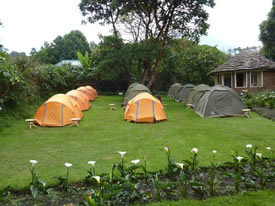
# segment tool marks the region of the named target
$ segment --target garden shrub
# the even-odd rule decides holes
[[[248,108],[252,108],[254,106],[258,106],[262,107],[271,108],[269,109],[275,108],[275,91],[266,90],[266,91],[261,92],[253,94],[246,92],[248,91],[243,91],[241,94],[242,97],[246,104]]]

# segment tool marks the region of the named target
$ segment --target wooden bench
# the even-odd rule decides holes
[[[243,115],[248,117],[249,119],[250,116],[249,111],[250,113],[251,109],[242,109]]]
[[[109,104],[110,110],[115,110],[116,108],[115,109],[115,104]]]
[[[25,121],[29,123],[29,128],[30,130],[32,126],[37,127],[34,123],[38,120],[34,119],[26,119]]]
[[[80,123],[81,118],[71,118],[71,119],[73,123],[71,126],[75,125],[76,126],[78,127],[79,121]]]
[[[191,104],[187,104],[186,107],[187,105],[187,109],[191,109],[193,105]]]

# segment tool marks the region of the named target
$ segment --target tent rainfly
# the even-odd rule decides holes
[[[74,99],[79,105],[82,111],[83,110],[87,110],[89,109],[91,105],[90,105],[88,97],[80,91],[74,90],[72,90],[66,93],[66,95],[67,95]]]
[[[232,89],[226,86],[216,85],[217,86],[210,87],[204,94],[200,99],[195,110],[195,111],[199,116],[204,117],[214,117],[235,116],[241,116],[242,114],[242,109],[246,109],[246,106],[239,95]]]
[[[203,94],[210,88],[208,85],[204,84],[200,84],[200,85],[195,86],[191,91],[188,96],[186,102],[186,104],[192,104],[193,106],[193,108],[195,108]]]
[[[124,100],[125,100],[124,104],[126,105],[129,101],[139,94],[142,93],[146,92],[150,94],[151,94],[151,91],[145,86],[141,84],[138,84],[136,85],[130,89],[128,96],[125,95]]]
[[[186,101],[188,96],[190,92],[194,87],[194,85],[192,84],[186,84],[180,88],[177,92],[175,97],[175,101],[177,102],[181,102]]]
[[[167,97],[175,98],[175,96],[177,92],[182,86],[180,83],[173,83],[175,84],[171,85],[168,91]]]
[[[83,86],[81,87],[80,87],[75,90],[80,91],[83,93],[88,97],[89,101],[94,101],[95,99],[94,93],[90,90]]]
[[[132,88],[139,84],[140,83],[133,83],[129,85],[126,92],[125,93],[124,98],[127,98]]]
[[[135,97],[128,102],[125,112],[124,119],[128,121],[141,122],[154,122],[158,121],[165,120],[167,119],[162,105],[160,101],[152,96],[151,94],[147,93],[140,93]]]
[[[82,119],[83,115],[79,106],[77,102],[73,99],[67,95],[63,94],[58,94],[53,96],[40,106],[36,112],[34,116],[34,118],[40,126],[63,126],[68,125],[73,123],[71,119],[74,118],[78,118]]]
[[[86,86],[87,89],[91,92],[92,92],[94,97],[97,98],[98,96],[96,89],[95,89],[92,87],[88,85],[89,86]]]

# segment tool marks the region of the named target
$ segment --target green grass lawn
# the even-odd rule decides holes
[[[127,151],[126,160],[141,159],[146,156],[149,170],[156,170],[163,169],[166,165],[166,156],[163,147],[170,146],[172,156],[178,163],[192,155],[190,151],[194,147],[198,147],[202,165],[207,165],[212,157],[211,150],[217,150],[217,159],[221,161],[230,160],[231,150],[239,150],[240,155],[244,155],[244,148],[246,144],[258,145],[259,151],[266,154],[265,146],[270,146],[274,149],[275,131],[275,123],[252,113],[252,118],[239,117],[229,118],[208,118],[202,119],[191,110],[186,109],[183,104],[175,103],[172,99],[164,98],[164,102],[167,106],[166,114],[169,120],[158,123],[144,124],[129,123],[123,120],[124,111],[120,109],[121,96],[101,96],[92,104],[92,108],[84,113],[84,118],[80,123],[79,127],[45,128],[38,128],[28,129],[27,124],[24,120],[15,121],[13,126],[4,129],[0,134],[0,190],[9,185],[15,188],[22,188],[27,187],[31,179],[29,170],[30,166],[29,160],[34,159],[38,161],[36,170],[38,175],[49,184],[57,184],[53,176],[66,174],[65,161],[73,164],[69,177],[73,181],[83,180],[87,174],[88,166],[87,162],[92,160],[96,161],[96,172],[110,172],[111,164],[120,160],[119,151]],[[109,111],[109,103],[117,104],[117,110]]]
[[[248,192],[243,195],[238,195],[222,197],[211,198],[206,200],[183,200],[185,199],[178,201],[165,201],[157,203],[152,203],[148,205],[151,206],[180,206],[184,205],[193,206],[242,206],[273,206],[275,201],[275,192],[273,191],[258,191],[256,192]]]

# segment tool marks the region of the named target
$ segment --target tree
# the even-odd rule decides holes
[[[275,0],[273,0],[272,5],[271,11],[269,12],[267,20],[263,21],[260,25],[260,34],[259,38],[261,42],[262,40],[263,46],[263,53],[266,57],[271,59],[271,60],[275,61]]]
[[[79,5],[79,7],[81,11],[83,16],[88,16],[87,18],[88,22],[92,23],[99,22],[101,25],[110,24],[112,25],[114,35],[118,38],[118,31],[116,27],[116,23],[118,22],[119,17],[121,13],[121,1],[107,0],[99,0],[101,1],[95,0],[81,0],[81,2]]]
[[[65,34],[63,37],[61,36],[56,37],[52,43],[45,42],[43,47],[35,54],[35,58],[37,58],[42,61],[40,62],[46,63],[55,64],[62,60],[73,60],[77,59],[77,52],[83,53],[87,52],[86,51],[90,53],[89,43],[83,33],[77,30],[74,31],[72,31],[68,34]]]
[[[155,57],[153,55],[149,61],[150,68],[148,65],[143,68],[143,77],[141,84],[148,80],[147,87],[151,87],[155,78],[162,59],[164,54],[168,39],[172,37],[182,37],[198,41],[201,35],[205,34],[209,26],[206,22],[208,15],[205,10],[205,6],[214,7],[214,0],[164,0],[123,0],[109,1],[107,5],[105,1],[89,0],[81,0],[80,8],[84,16],[89,15],[88,19],[93,23],[104,19],[106,23],[112,23],[116,24],[119,23],[110,21],[114,15],[114,10],[116,15],[128,33],[132,34],[134,42],[143,42],[146,44],[158,44],[159,49]],[[99,6],[104,6],[105,10]],[[110,11],[109,13],[105,11]]]

